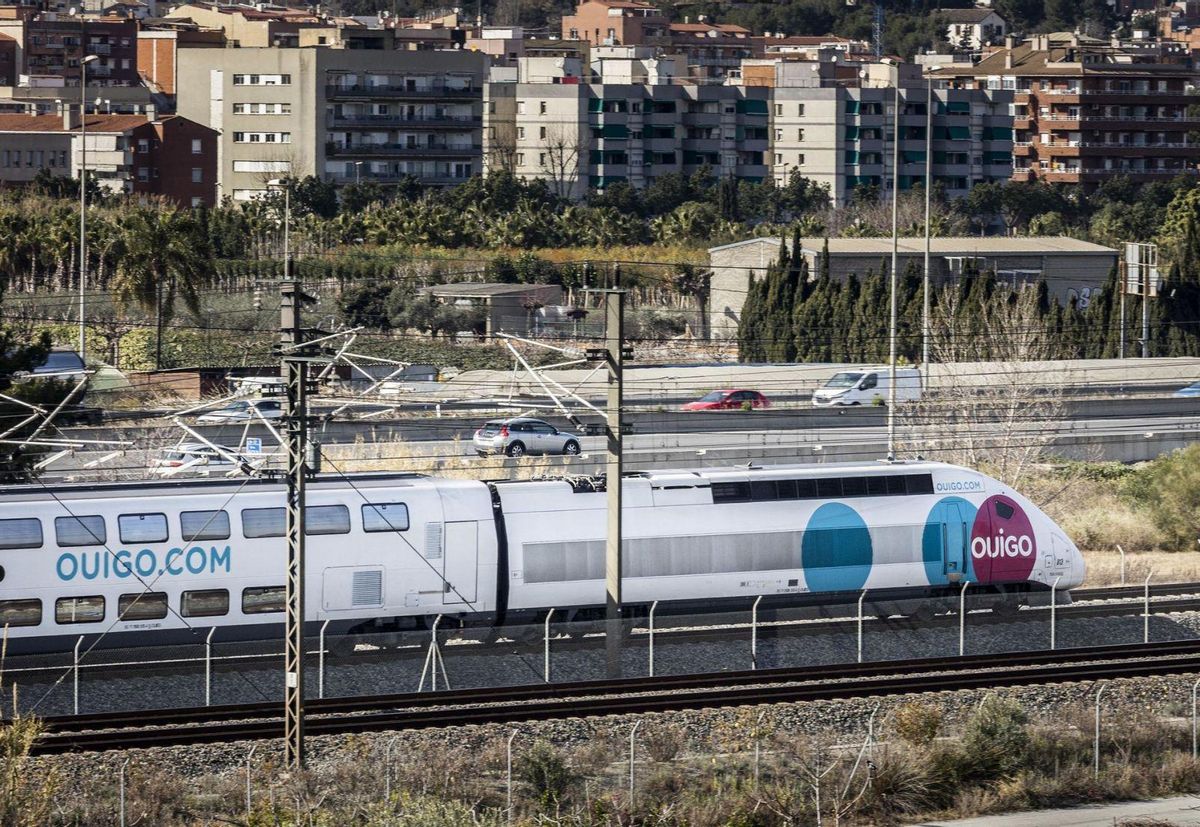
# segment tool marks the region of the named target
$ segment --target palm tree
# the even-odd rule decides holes
[[[213,273],[212,261],[207,252],[207,240],[193,215],[166,202],[156,204],[131,206],[120,221],[123,231],[122,249],[111,286],[113,296],[121,304],[135,303],[147,310],[153,309],[156,316],[156,369],[161,367],[163,316],[169,316],[178,292],[190,312],[199,313],[199,288],[211,280]]]

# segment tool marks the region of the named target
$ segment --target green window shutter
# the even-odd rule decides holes
[[[988,127],[984,129],[983,136],[983,140],[1011,141],[1013,137],[1013,132],[1011,128],[997,127]]]
[[[902,153],[904,163],[913,163],[924,162],[926,159],[926,155],[925,151],[909,150]]]
[[[859,127],[855,126],[845,126],[845,140],[859,140]]]
[[[859,154],[857,150],[845,150],[845,164],[857,164],[859,161]]]
[[[949,128],[949,138],[952,140],[970,140],[970,131],[968,127],[962,126],[953,126]]]
[[[946,106],[946,111],[950,114],[970,114],[970,103],[965,101],[950,101]]]
[[[859,114],[859,100],[845,100],[845,114]]]
[[[596,165],[603,163],[603,153],[599,150],[591,150],[589,154],[589,164]]]
[[[619,124],[606,124],[601,131],[603,139],[628,139],[628,130],[627,126]]]
[[[603,111],[603,100],[598,98],[588,99],[588,113],[599,113]]]

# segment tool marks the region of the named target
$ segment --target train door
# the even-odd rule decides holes
[[[459,605],[476,601],[478,554],[478,521],[464,521],[462,522],[445,522],[444,527],[444,552],[442,556],[443,597],[442,601],[443,605]]]
[[[958,582],[967,572],[967,548],[969,540],[969,529],[966,523],[967,517],[961,505],[956,503],[943,503],[944,528],[943,532],[944,544],[943,555],[944,573],[950,582]]]

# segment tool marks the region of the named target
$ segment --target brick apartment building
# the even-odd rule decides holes
[[[1165,62],[1159,57],[1076,34],[1037,35],[1017,45],[1011,40],[975,65],[954,64],[930,73],[960,88],[1011,90],[1015,96],[1014,179],[1072,183],[1094,186],[1118,174],[1145,182],[1197,171],[1197,145],[1188,134],[1200,127],[1200,117],[1189,114],[1188,86],[1195,79],[1194,71],[1182,63]]]
[[[155,119],[144,115],[112,115],[88,114],[86,126],[88,176],[109,192],[163,196],[183,206],[212,206],[216,204],[217,134],[212,130],[178,115]],[[34,180],[43,170],[56,177],[79,177],[82,140],[78,113],[73,111],[58,115],[0,114],[0,181],[4,185],[24,185]]]
[[[562,35],[564,39],[588,41],[592,46],[607,45],[635,46],[651,44],[668,38],[669,20],[655,5],[637,0],[586,0],[578,4],[574,14],[562,16]]]
[[[111,17],[86,17],[39,11],[29,7],[7,7],[0,16],[0,38],[13,41],[13,63],[17,68],[15,82],[20,82],[23,75],[28,85],[36,85],[39,78],[61,79],[56,86],[79,86],[80,64],[84,55],[94,55],[99,59],[88,66],[88,85],[100,87],[125,87],[138,85],[137,46],[138,21],[131,19]]]

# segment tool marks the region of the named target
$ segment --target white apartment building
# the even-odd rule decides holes
[[[220,131],[218,166],[220,195],[244,201],[265,192],[271,178],[316,175],[334,183],[367,182],[394,183],[411,175],[426,184],[445,185],[458,183],[481,171],[481,112],[486,56],[464,51],[402,51],[258,47],[252,48],[180,48],[178,58],[178,112]]]

